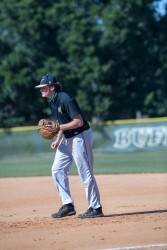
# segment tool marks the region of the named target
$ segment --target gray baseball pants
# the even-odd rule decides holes
[[[79,175],[84,185],[87,200],[89,209],[91,207],[95,209],[101,206],[100,201],[100,197],[99,192],[95,178],[93,172],[93,164],[92,141],[92,133],[91,129],[89,129],[71,138],[63,138],[56,151],[55,158],[52,167],[52,174],[54,182],[56,186],[63,205],[75,202],[72,199],[70,192],[69,185],[68,173],[72,164],[73,159],[77,167]]]

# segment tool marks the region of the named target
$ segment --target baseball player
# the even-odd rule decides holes
[[[88,210],[84,213],[77,216],[80,218],[91,218],[103,216],[102,207],[100,201],[99,191],[93,172],[92,136],[92,133],[88,123],[85,119],[77,102],[74,98],[65,92],[62,92],[62,86],[56,79],[54,76],[47,74],[41,80],[39,85],[35,86],[35,88],[40,88],[40,91],[43,98],[48,98],[48,102],[54,119],[58,121],[60,125],[60,130],[55,141],[52,142],[51,147],[52,149],[56,149],[55,158],[52,167],[52,176],[62,202],[62,206],[59,211],[51,215],[54,218],[62,218],[60,217],[75,215],[76,213],[73,200],[70,193],[68,174],[73,161],[75,162],[81,179],[84,185],[88,206]]]

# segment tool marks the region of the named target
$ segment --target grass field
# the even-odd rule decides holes
[[[163,173],[167,172],[167,151],[153,151],[149,152],[141,152],[119,153],[94,153],[94,170],[95,174],[109,174],[132,173]],[[53,156],[22,158],[6,159],[0,160],[0,177],[5,177],[38,176],[46,176],[51,175],[51,166],[54,158],[54,154]],[[70,171],[70,174],[73,175],[77,174],[77,171],[75,165],[73,165]]]

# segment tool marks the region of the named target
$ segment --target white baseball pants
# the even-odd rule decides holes
[[[54,182],[56,186],[63,205],[75,202],[72,199],[70,192],[69,185],[68,173],[74,159],[74,161],[78,170],[81,179],[84,185],[87,200],[89,209],[91,207],[95,209],[101,206],[100,201],[100,197],[99,192],[95,178],[93,172],[93,164],[92,141],[92,133],[91,129],[89,129],[71,138],[63,138],[56,151],[54,162],[52,166],[52,174]]]

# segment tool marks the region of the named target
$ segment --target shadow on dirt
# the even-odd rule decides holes
[[[127,216],[135,215],[148,214],[152,214],[163,213],[167,213],[167,210],[153,210],[151,211],[146,211],[136,212],[126,213],[118,214],[104,215],[104,217],[112,217]]]

